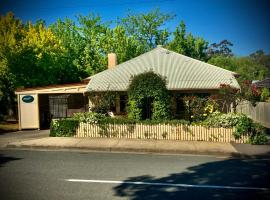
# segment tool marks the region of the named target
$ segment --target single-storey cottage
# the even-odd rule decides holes
[[[236,79],[237,74],[233,72],[177,53],[158,46],[158,47],[148,52],[121,64],[117,65],[116,60],[116,54],[110,54],[109,57],[108,69],[88,78],[89,82],[86,88],[86,93],[97,93],[109,91],[112,92],[118,92],[114,112],[117,114],[125,114],[125,109],[127,97],[127,90],[129,86],[131,77],[147,71],[152,71],[157,74],[159,74],[167,79],[167,89],[173,93],[172,106],[174,116],[175,115],[179,115],[183,109],[182,97],[185,95],[194,94],[201,96],[208,96],[217,93],[220,87],[220,84],[229,84],[233,87],[239,89],[240,87]],[[93,106],[90,98],[90,107]]]
[[[16,91],[18,98],[19,114],[20,128],[41,128],[44,124],[48,124],[51,118],[69,117],[75,112],[80,112],[89,110],[95,105],[88,96],[98,95],[104,92],[118,92],[115,101],[115,107],[111,110],[116,114],[125,114],[127,98],[127,91],[131,77],[148,71],[152,71],[166,78],[167,82],[167,89],[171,91],[173,95],[172,100],[172,109],[174,115],[179,115],[183,109],[183,103],[182,98],[184,95],[195,94],[202,96],[206,96],[217,93],[221,84],[229,84],[233,87],[239,89],[240,87],[236,79],[237,74],[233,72],[180,54],[166,49],[158,45],[156,48],[139,56],[118,65],[116,54],[112,53],[108,55],[108,69],[85,79],[81,83],[25,89]]]

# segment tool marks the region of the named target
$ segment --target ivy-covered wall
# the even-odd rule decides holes
[[[171,118],[171,96],[170,92],[166,89],[166,79],[160,75],[156,74],[151,71],[137,75],[131,78],[131,81],[128,90],[128,116],[130,119],[141,120],[143,119],[143,115],[145,103],[145,99],[148,98],[152,101],[151,104],[151,119],[156,120],[165,120]]]

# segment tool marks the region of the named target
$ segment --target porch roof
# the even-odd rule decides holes
[[[15,92],[15,94],[55,94],[76,93],[84,93],[88,82],[80,82],[78,83],[62,84],[45,86],[29,88],[25,88],[17,89]]]
[[[214,89],[218,89],[221,84],[229,84],[235,88],[240,88],[240,87],[235,77],[236,73],[186,56],[177,53],[158,46],[158,47],[144,54],[118,65],[112,69],[108,69],[88,78],[90,79],[86,89],[87,92],[96,91],[126,91],[129,85],[131,77],[150,70],[163,76],[166,77],[167,83],[167,88],[170,90],[195,90]]]

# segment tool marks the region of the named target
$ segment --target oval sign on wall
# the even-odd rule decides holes
[[[30,103],[34,101],[34,97],[30,95],[25,95],[27,96],[22,97],[22,101],[26,103]]]

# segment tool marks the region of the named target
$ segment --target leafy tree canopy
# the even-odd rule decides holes
[[[140,14],[135,14],[129,13],[126,18],[122,18],[119,22],[124,28],[127,32],[128,35],[134,37],[139,40],[139,41],[145,45],[145,51],[151,50],[153,48],[157,46],[155,45],[165,45],[168,40],[169,34],[168,30],[162,26],[167,22],[167,21],[173,19],[175,15],[164,13],[162,13],[159,9],[155,9],[145,14],[144,13]]]
[[[214,43],[209,46],[207,50],[208,57],[220,56],[229,57],[233,56],[232,50],[231,48],[233,45],[230,41],[226,40],[222,40],[222,41],[218,43]]]
[[[229,70],[236,72],[240,75],[239,78],[240,81],[247,80],[261,80],[265,77],[268,72],[266,67],[253,59],[250,57],[232,57],[216,56],[211,58],[208,62],[209,63],[223,68]]]
[[[207,58],[206,49],[207,51],[208,42],[202,38],[193,36],[191,33],[187,34],[186,31],[186,26],[184,22],[182,21],[179,26],[177,26],[175,31],[173,33],[174,37],[172,40],[168,45],[169,49],[184,55],[201,60],[205,61]]]

